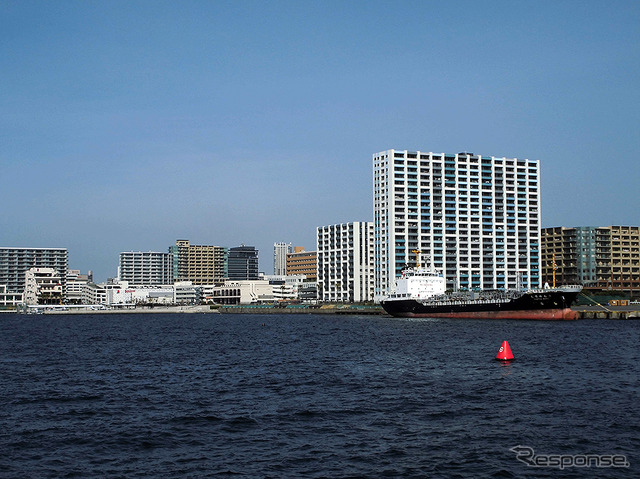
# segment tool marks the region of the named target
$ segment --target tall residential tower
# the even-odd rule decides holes
[[[283,276],[287,274],[286,269],[287,258],[287,254],[292,253],[293,249],[292,243],[287,243],[281,242],[274,244],[274,275]]]
[[[434,267],[443,271],[449,289],[540,287],[539,249],[540,245],[539,190],[539,162],[521,159],[489,157],[468,153],[450,154],[400,150],[388,150],[373,155],[373,172],[375,243],[375,292],[377,300],[393,288],[394,280],[406,265],[415,264],[415,250],[429,257]]]

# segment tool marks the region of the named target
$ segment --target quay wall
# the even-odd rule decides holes
[[[243,314],[320,314],[365,315],[386,315],[387,313],[379,306],[341,305],[325,305],[321,306],[311,305],[289,305],[286,307],[275,307],[268,305],[236,305],[232,306],[224,306],[217,308],[220,313]]]
[[[605,311],[601,310],[597,311],[585,310],[576,310],[578,318],[579,319],[640,319],[640,311],[616,310],[607,310]]]

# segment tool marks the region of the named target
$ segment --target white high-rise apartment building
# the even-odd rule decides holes
[[[373,173],[375,241],[375,294],[377,299],[391,291],[395,280],[405,265],[415,264],[415,251],[420,251],[423,257],[428,256],[433,265],[445,274],[448,289],[493,289],[540,286],[540,208],[539,161],[490,157],[466,153],[452,154],[416,152],[391,149],[373,155]]]
[[[322,301],[351,302],[358,302],[371,301],[373,297],[373,222],[355,222],[326,226],[317,228],[317,272],[318,298]]]
[[[6,291],[11,292],[22,293],[25,288],[25,273],[32,268],[53,268],[61,278],[63,291],[64,296],[66,293],[66,279],[68,268],[68,252],[66,248],[34,248],[12,247],[0,247],[0,285],[6,285]]]
[[[170,253],[158,252],[132,252],[120,252],[118,274],[118,280],[127,282],[132,286],[166,285],[173,284],[174,280],[173,275],[173,257]]]
[[[287,274],[286,270],[287,260],[287,253],[293,253],[293,248],[292,243],[287,243],[281,242],[279,243],[274,243],[274,275],[279,276],[283,276]]]

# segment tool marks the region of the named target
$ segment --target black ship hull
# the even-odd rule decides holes
[[[383,309],[389,314],[396,317],[465,318],[504,319],[572,320],[577,319],[576,313],[570,307],[580,291],[552,290],[537,290],[524,293],[517,298],[507,299],[471,299],[463,301],[452,299],[436,299],[426,300],[404,299],[386,299],[381,302]]]

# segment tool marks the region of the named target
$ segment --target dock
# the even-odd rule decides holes
[[[615,306],[583,307],[578,306],[571,309],[577,312],[578,319],[640,319],[640,310],[637,306],[633,307]]]

